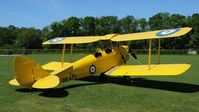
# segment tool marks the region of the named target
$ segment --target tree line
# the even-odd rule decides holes
[[[113,16],[91,17],[92,16],[82,18],[72,17],[63,20],[58,22],[54,22],[47,26],[42,29],[36,29],[32,27],[30,28],[23,27],[19,28],[15,26],[11,25],[7,27],[0,27],[0,48],[8,48],[12,49],[17,48],[36,49],[47,48],[59,48],[59,46],[42,46],[41,42],[57,37],[83,36],[107,35],[105,34],[116,33],[121,34],[141,32],[174,28],[185,27],[192,27],[193,29],[191,32],[185,35],[180,38],[170,38],[161,40],[161,47],[164,49],[199,49],[199,14],[194,14],[191,16],[185,16],[178,14],[171,14],[166,12],[164,13],[158,13],[148,19],[143,18],[137,19],[133,16],[129,15],[123,18],[118,18],[117,16]],[[148,48],[148,40],[139,40],[135,41],[131,41],[126,43],[132,48],[137,49],[144,49]],[[153,48],[157,48],[157,41],[153,39]],[[78,46],[85,49],[89,44],[83,44]]]

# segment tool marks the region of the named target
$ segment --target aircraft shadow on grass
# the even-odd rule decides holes
[[[26,93],[29,92],[40,92],[39,95],[40,96],[47,97],[56,98],[67,97],[69,93],[68,93],[67,89],[78,87],[83,86],[87,86],[92,85],[103,84],[100,82],[95,82],[93,83],[79,84],[75,84],[59,88],[43,89],[33,89],[35,88],[31,89],[23,88],[15,89],[15,91],[20,92]]]
[[[198,92],[199,90],[199,85],[193,84],[184,83],[174,82],[163,81],[153,80],[142,78],[134,78],[133,77],[132,82],[126,82],[120,78],[116,77],[106,77],[106,81],[105,79],[104,83],[112,83],[122,85],[136,87],[147,88],[163,90],[171,91],[176,92],[185,93],[189,93]],[[98,82],[100,81],[98,77],[97,79],[97,76],[92,76],[88,77],[81,79],[80,80],[92,82]]]
[[[68,93],[67,89],[79,87],[84,86],[95,85],[109,83],[117,84],[127,86],[137,87],[146,88],[156,89],[170,91],[184,93],[189,93],[198,92],[199,90],[199,85],[185,83],[173,82],[162,81],[145,79],[143,78],[135,78],[131,79],[134,81],[130,82],[126,82],[121,79],[122,78],[114,77],[105,77],[107,78],[103,81],[100,80],[98,76],[92,76],[80,79],[78,79],[82,81],[93,82],[91,83],[79,84],[75,84],[59,88],[45,89],[47,90],[37,89],[29,89],[23,88],[17,89],[14,91],[21,92],[40,92],[39,95],[39,96],[55,98],[67,97],[69,93]]]

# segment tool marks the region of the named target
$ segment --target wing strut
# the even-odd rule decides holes
[[[151,67],[151,53],[152,43],[152,39],[150,39],[149,42],[149,49],[148,62],[148,66],[150,70]]]
[[[160,37],[158,40],[158,64],[160,64],[160,52],[161,44],[160,46],[161,42]]]
[[[73,48],[73,44],[71,44],[70,53],[70,63],[72,63],[72,58]]]
[[[66,44],[63,44],[62,55],[62,68],[64,64],[64,60],[65,54]]]

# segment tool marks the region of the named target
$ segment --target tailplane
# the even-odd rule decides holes
[[[42,83],[40,83],[44,80],[42,79],[46,79],[51,82],[56,80],[57,81],[50,86],[49,87],[45,86],[46,87],[42,86],[41,88],[49,88],[57,86],[59,83],[59,78],[56,76],[52,76],[49,78],[46,77],[52,75],[50,74],[42,68],[40,64],[39,64],[35,61],[27,57],[21,56],[16,56],[14,60],[14,71],[16,80],[14,79],[9,82],[12,85],[20,85],[27,88],[31,88],[36,87],[34,88],[40,87],[37,85],[42,85]]]

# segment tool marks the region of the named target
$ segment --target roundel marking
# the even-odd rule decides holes
[[[95,65],[91,65],[89,68],[90,75],[91,74],[95,74],[96,70],[96,66]]]
[[[64,40],[64,37],[59,37],[61,38],[56,38],[49,41],[51,43],[52,43],[58,42]]]
[[[167,30],[161,31],[156,34],[156,36],[162,37],[163,36],[167,36],[175,33],[181,30],[179,29],[170,29],[172,30]]]

